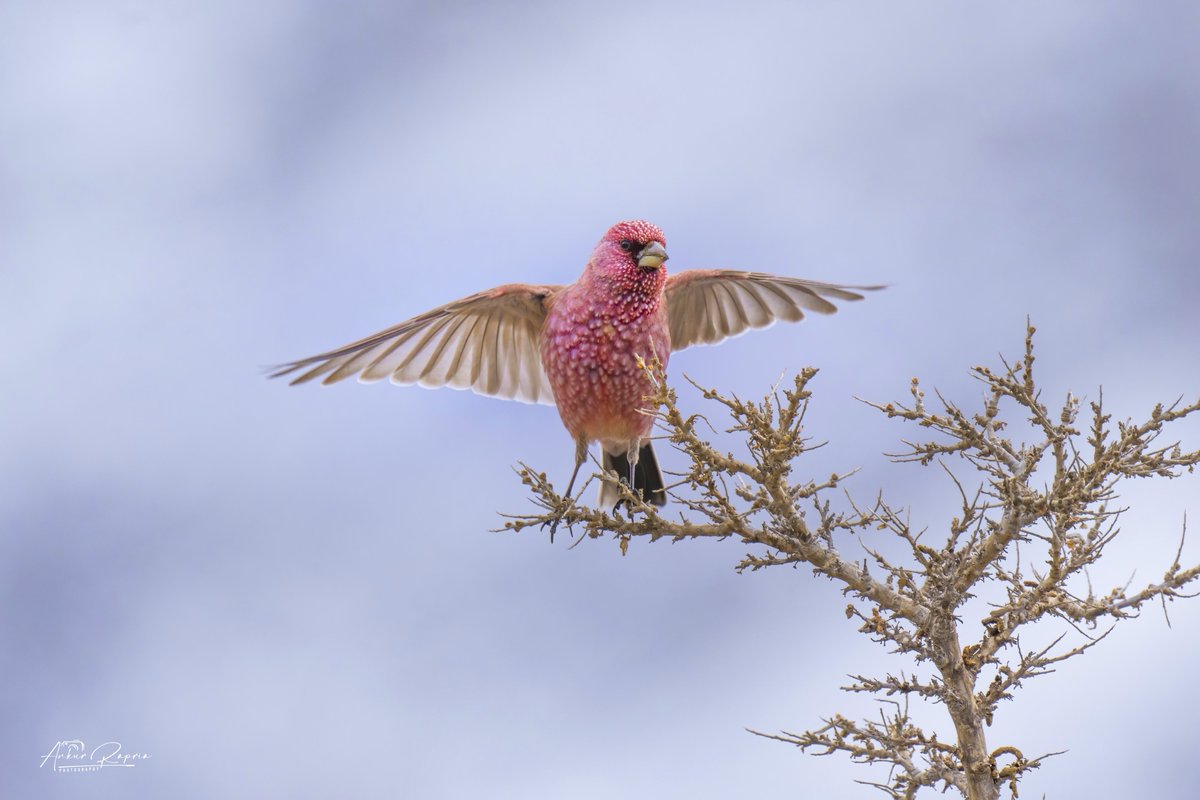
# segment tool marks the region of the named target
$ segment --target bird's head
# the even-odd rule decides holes
[[[592,258],[593,268],[597,269],[607,278],[623,284],[658,287],[665,281],[664,264],[668,258],[665,246],[665,237],[658,227],[646,221],[637,220],[620,222],[610,228],[598,244]]]

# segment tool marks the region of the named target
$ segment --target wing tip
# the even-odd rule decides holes
[[[308,365],[303,362],[291,362],[289,363],[272,365],[261,368],[267,380],[273,380],[287,376]],[[288,386],[293,386],[307,381],[309,379],[304,373],[288,381]]]

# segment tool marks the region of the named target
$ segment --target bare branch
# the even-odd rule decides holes
[[[854,761],[887,768],[887,781],[862,781],[895,798],[911,798],[922,788],[953,789],[974,800],[998,798],[1003,786],[1015,797],[1019,780],[1054,753],[1027,760],[1014,744],[989,748],[986,734],[1003,700],[1012,700],[1021,686],[1100,644],[1119,620],[1136,616],[1148,602],[1173,602],[1200,576],[1200,565],[1183,566],[1186,524],[1173,560],[1160,580],[1133,591],[1125,585],[1098,596],[1088,573],[1121,531],[1117,490],[1126,478],[1172,478],[1200,464],[1200,452],[1158,442],[1170,425],[1200,411],[1200,403],[1157,405],[1143,422],[1114,422],[1099,394],[1083,424],[1080,399],[1070,393],[1056,409],[1043,402],[1034,376],[1033,326],[1027,327],[1022,356],[997,368],[975,367],[970,374],[983,385],[982,405],[974,411],[936,392],[936,409],[930,407],[919,381],[913,378],[906,403],[866,403],[917,432],[894,460],[938,467],[958,492],[957,510],[928,546],[925,530],[912,530],[908,512],[877,494],[871,504],[857,503],[842,487],[854,471],[797,478],[796,468],[815,447],[803,428],[816,369],[804,368],[785,389],[777,387],[756,403],[697,386],[705,398],[729,415],[728,432],[742,437],[745,454],[722,452],[706,441],[700,428],[712,429],[707,416],[682,412],[658,362],[642,363],[656,390],[647,400],[665,439],[681,453],[686,465],[668,492],[679,510],[669,514],[645,503],[612,473],[592,476],[618,488],[621,510],[599,510],[557,493],[545,475],[521,464],[518,473],[533,495],[538,512],[509,517],[505,529],[563,525],[581,540],[613,535],[624,552],[631,539],[736,539],[748,549],[736,565],[742,572],[800,563],[839,585],[849,600],[844,613],[867,636],[925,672],[852,677],[844,691],[870,694],[886,704],[879,718],[856,722],[836,714],[806,733],[757,734],[821,755],[844,753]],[[941,738],[918,727],[908,715],[909,699],[945,707],[954,732]],[[1059,636],[1027,652],[1020,641],[1036,622],[1058,627]],[[990,611],[978,622],[960,616],[968,599],[985,597]]]

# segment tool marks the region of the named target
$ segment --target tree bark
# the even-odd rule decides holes
[[[974,676],[963,661],[962,649],[953,620],[937,620],[934,624],[931,637],[938,660],[937,666],[945,683],[946,691],[945,701],[956,729],[957,740],[967,784],[969,800],[999,800],[999,791],[986,741],[983,716],[976,703],[974,687]]]

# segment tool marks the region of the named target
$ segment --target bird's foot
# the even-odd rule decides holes
[[[644,497],[640,490],[634,488],[634,484],[632,478],[628,479],[622,477],[620,481],[622,485],[630,490],[635,496],[644,501]],[[614,506],[613,511],[615,512],[619,510],[625,505],[627,512],[632,509],[632,505],[626,497],[620,497]]]
[[[554,510],[552,519],[548,519],[540,525],[542,530],[549,528],[550,543],[553,543],[556,531],[560,524],[566,520],[567,515],[573,504],[567,503]],[[567,522],[568,529],[571,529],[571,523]]]
[[[554,519],[546,521],[541,525],[541,529],[544,530],[549,526],[549,533],[550,543],[553,544],[554,540],[554,536],[558,526],[562,521],[562,516],[560,515]]]

